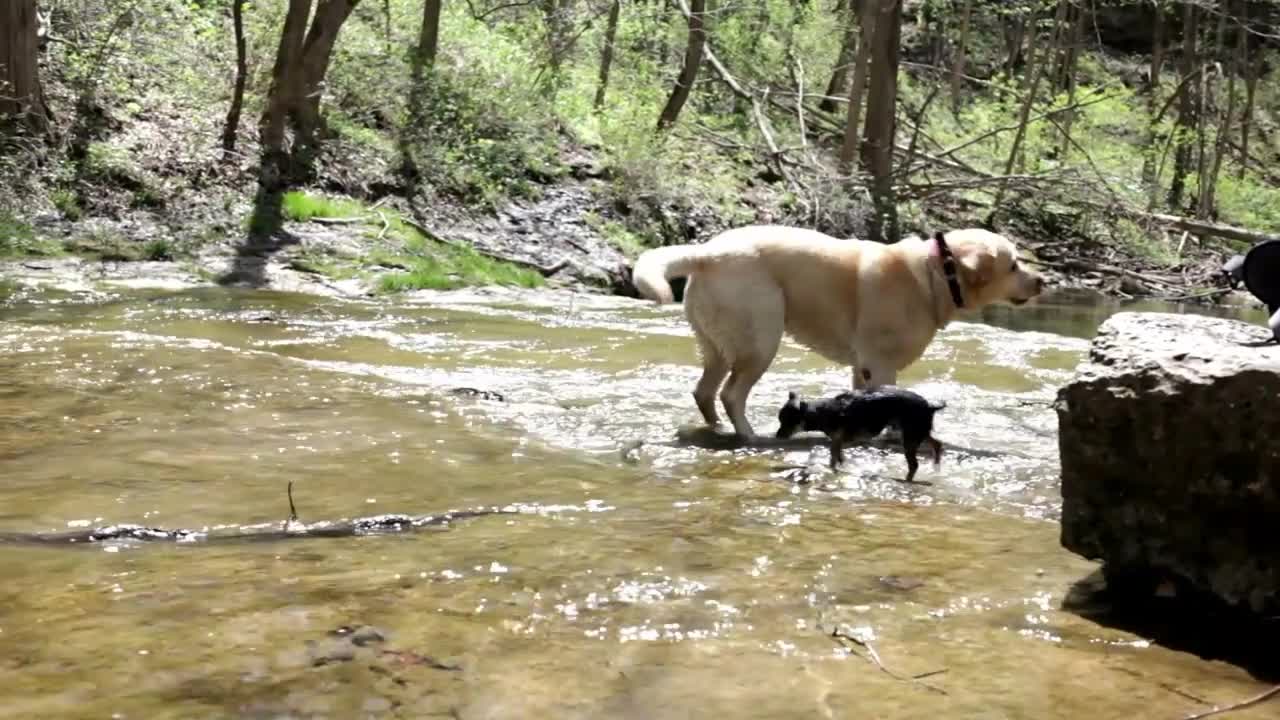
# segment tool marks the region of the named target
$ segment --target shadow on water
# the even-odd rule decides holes
[[[266,267],[271,256],[285,247],[296,244],[298,239],[283,230],[282,192],[260,184],[255,197],[253,210],[244,241],[237,247],[231,268],[216,280],[221,286],[238,285],[252,287],[263,287],[267,284]]]
[[[1206,660],[1225,662],[1240,667],[1260,681],[1274,683],[1280,680],[1280,618],[1261,617],[1227,606],[1216,599],[1180,590],[1176,598],[1164,598],[1148,592],[1121,595],[1109,589],[1100,569],[1074,583],[1064,598],[1062,609],[1092,622],[1149,639],[1152,643],[1176,651],[1190,653]]]

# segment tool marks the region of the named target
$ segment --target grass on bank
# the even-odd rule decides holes
[[[448,289],[479,285],[503,285],[530,288],[540,287],[545,281],[536,271],[484,256],[470,247],[449,244],[428,236],[402,219],[395,211],[381,210],[381,215],[387,219],[386,239],[390,240],[391,248],[375,248],[365,259],[371,262],[408,268],[383,276],[378,289],[386,294],[422,289]],[[376,237],[381,228],[381,218],[356,200],[330,198],[299,191],[285,193],[282,199],[282,215],[289,220],[306,221],[316,218],[366,218],[366,233]],[[329,276],[351,275],[348,267],[322,259],[307,257],[294,262],[304,264],[308,270]]]
[[[0,257],[16,258],[27,257],[45,257],[60,254],[61,249],[56,242],[38,237],[32,226],[6,213],[0,212]]]

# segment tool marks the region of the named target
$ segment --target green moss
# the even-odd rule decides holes
[[[384,263],[408,266],[409,270],[383,276],[379,289],[388,293],[422,289],[447,289],[478,285],[503,285],[530,288],[538,287],[544,284],[544,279],[538,272],[481,255],[472,248],[445,244],[423,235],[415,229],[402,223],[397,232],[408,232],[405,244],[408,252],[405,256],[384,258]]]

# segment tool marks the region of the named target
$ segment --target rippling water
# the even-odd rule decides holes
[[[791,469],[826,465],[826,449],[716,450],[673,441],[697,423],[689,390],[700,371],[681,311],[618,298],[482,290],[418,295],[401,301],[353,301],[228,290],[62,292],[18,287],[0,304],[0,531],[60,531],[127,523],[197,530],[286,520],[290,481],[301,521],[495,507],[519,509],[413,533],[255,543],[145,543],[121,540],[62,548],[0,543],[0,717],[193,718],[199,717],[1020,718],[1174,717],[1252,692],[1255,684],[1238,668],[1167,649],[1060,609],[1065,595],[1095,567],[1059,548],[1056,419],[1049,403],[1087,349],[1087,340],[1110,308],[1051,302],[953,324],[901,381],[947,404],[936,433],[950,447],[939,470],[922,465],[923,487],[898,483],[906,467],[898,450],[857,447],[844,470],[793,483]],[[752,422],[767,431],[788,389],[827,394],[848,385],[848,372],[789,346],[751,396]],[[506,403],[451,395],[458,385],[500,392]],[[834,627],[866,644],[829,636]],[[1235,717],[1271,717],[1261,707]]]

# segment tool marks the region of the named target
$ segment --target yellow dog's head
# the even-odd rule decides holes
[[[1001,235],[981,228],[968,228],[947,232],[944,236],[947,244],[956,258],[966,306],[976,309],[999,301],[1020,305],[1040,294],[1045,286],[1045,279],[1020,261],[1017,249],[1013,242]]]

